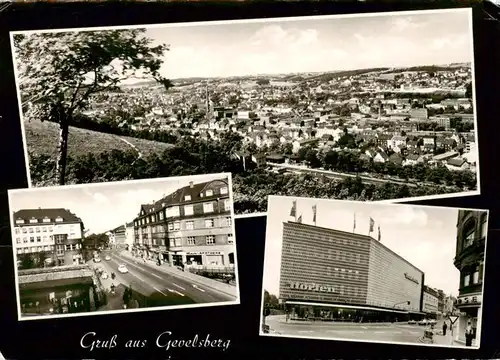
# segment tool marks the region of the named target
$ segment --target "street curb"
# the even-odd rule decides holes
[[[238,300],[238,295],[235,296],[235,295],[228,292],[227,291],[218,289],[210,285],[208,285],[198,280],[191,279],[190,277],[183,277],[180,275],[159,268],[160,272],[166,273],[174,277],[181,278],[179,279],[192,281],[192,282],[197,284],[197,285],[206,287],[214,291],[219,292],[234,299],[235,300],[231,300],[234,301]],[[129,261],[138,261],[134,258],[127,255],[123,257],[129,259]],[[153,266],[152,266],[147,262],[143,264],[149,267],[154,268]],[[120,256],[123,253],[119,253]],[[238,290],[238,288],[235,289]]]

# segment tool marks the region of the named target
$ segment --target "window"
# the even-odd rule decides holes
[[[228,234],[228,244],[233,244],[234,242],[233,234]]]
[[[479,271],[477,270],[475,270],[473,274],[473,284],[478,284],[479,282]]]
[[[148,217],[144,219],[146,220],[146,224],[149,224],[150,222],[150,218]]]
[[[174,226],[173,223],[168,223],[168,229],[169,231],[173,231],[174,230]]]
[[[43,242],[46,242],[47,240],[47,236],[43,236],[42,239]]]
[[[174,230],[180,230],[180,222],[176,221],[175,223],[174,221]]]
[[[28,243],[28,237],[23,237],[23,243]]]
[[[206,196],[208,197],[213,196],[213,190],[209,189],[210,190],[206,190]]]
[[[53,232],[53,228],[51,227],[49,227],[49,232]]]
[[[215,244],[215,236],[211,235],[207,235],[209,236],[206,236],[206,243],[207,245],[211,245]]]
[[[487,234],[488,229],[487,222],[487,216],[486,214],[482,216],[481,221],[481,237],[485,237]]]
[[[47,232],[47,227],[43,227],[42,230],[42,232]]]
[[[58,217],[54,220],[57,222],[63,222],[63,218],[62,217]]]
[[[170,247],[174,247],[175,245],[175,240],[174,238],[170,238],[169,241],[169,245]]]
[[[36,233],[39,233],[40,232],[40,228],[38,227],[36,227],[35,230]]]
[[[26,234],[28,231],[29,230],[25,227],[22,228],[22,233]]]
[[[37,236],[36,238],[37,242],[41,242],[41,236]]]
[[[35,238],[31,236],[30,238],[30,242],[33,243],[35,240]]]
[[[182,246],[182,239],[179,237],[178,237],[174,239],[175,241],[175,246],[178,247]]]
[[[203,209],[204,213],[214,212],[214,208],[213,203],[209,202],[211,203],[204,203],[203,205]]]
[[[160,221],[164,219],[164,213],[165,212],[161,211],[159,213],[159,219]]]
[[[226,226],[228,226],[228,227],[232,225],[232,221],[231,217],[226,217],[226,221],[224,222],[226,222]]]
[[[31,226],[28,230],[29,233],[34,233],[34,230]]]
[[[206,228],[210,228],[214,227],[214,220],[212,219],[209,219],[205,220],[205,226]]]
[[[190,245],[195,245],[195,237],[193,236],[189,236],[187,239],[187,244]]]
[[[220,194],[228,194],[228,187],[222,187],[220,190]]]
[[[231,203],[229,199],[225,199],[224,202],[224,207],[225,211],[230,211],[231,209]]]
[[[189,230],[193,230],[194,228],[194,222],[192,221],[187,221],[186,224],[186,229]]]
[[[186,201],[190,201],[191,199],[191,195],[185,195],[184,200]]]
[[[175,206],[166,209],[166,217],[174,217],[179,216],[179,206]]]
[[[472,245],[474,241],[475,223],[474,221],[470,220],[465,225],[463,231],[463,243],[464,243],[463,247],[465,248]]]
[[[21,244],[21,238],[19,237],[16,238],[16,243],[19,244]]]
[[[38,220],[33,218],[34,219],[30,219],[30,223],[38,223]]]
[[[189,216],[189,215],[193,215],[194,211],[193,213],[193,206],[191,205],[188,205],[184,206],[184,215]]]
[[[16,219],[16,224],[23,224],[26,222],[22,219],[18,219],[17,221]]]
[[[19,234],[20,233],[20,229],[19,228],[15,228],[15,234]]]
[[[466,275],[464,278],[464,287],[465,287],[469,286],[470,282],[470,275]]]

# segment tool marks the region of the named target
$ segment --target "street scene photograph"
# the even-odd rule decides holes
[[[217,174],[70,186],[8,190],[14,258],[17,265],[15,273],[19,320],[27,320],[138,311],[239,304],[239,290],[237,272],[231,185],[231,175]]]
[[[260,336],[271,336],[427,346],[467,348],[479,348],[481,339],[484,267],[489,211],[482,210],[307,198],[270,196],[268,207],[260,331]]]
[[[232,173],[235,215],[254,215],[266,212],[268,195],[293,196],[365,201],[437,198],[480,194],[471,8],[419,11],[167,24],[10,32],[28,179],[31,187],[38,187],[217,173]]]

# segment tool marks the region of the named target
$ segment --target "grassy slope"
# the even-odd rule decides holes
[[[69,136],[69,156],[73,157],[91,152],[97,154],[115,149],[125,151],[133,150],[132,147],[114,135],[93,131],[78,128],[70,127]],[[58,124],[47,122],[31,121],[33,122],[25,122],[25,131],[28,150],[38,153],[44,153],[50,155],[55,158],[57,154],[57,150],[59,135]],[[160,153],[170,146],[168,144],[145,140],[127,137],[122,137],[137,147],[138,150],[145,156],[153,152]]]

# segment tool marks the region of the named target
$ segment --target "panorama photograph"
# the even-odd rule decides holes
[[[233,173],[235,215],[265,213],[268,195],[298,196],[365,201],[433,198],[479,194],[479,169],[474,94],[474,75],[471,9],[442,10],[173,24],[12,32],[11,38],[29,185],[33,187],[229,172]]]

